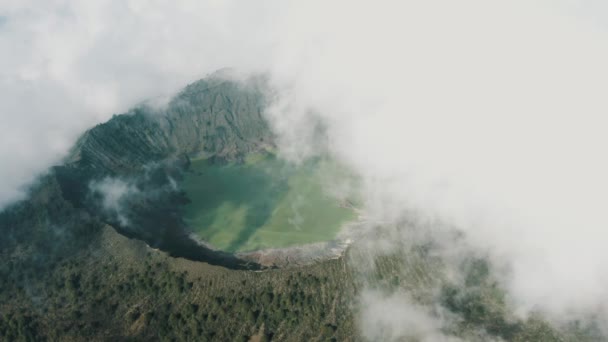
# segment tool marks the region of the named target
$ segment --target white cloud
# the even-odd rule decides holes
[[[361,306],[365,308],[359,321],[364,337],[370,341],[397,341],[410,340],[424,342],[457,342],[463,340],[448,336],[441,332],[442,327],[439,323],[441,318],[433,315],[428,307],[421,306],[413,302],[404,294],[384,294],[371,290],[366,290],[361,297]]]
[[[608,254],[603,251],[608,240],[605,195],[608,189],[608,163],[602,155],[608,142],[605,134],[608,82],[606,30],[585,21],[585,17],[568,14],[567,7],[539,1],[487,2],[489,1],[436,1],[369,4],[359,2],[318,5],[302,4],[289,19],[291,39],[283,45],[287,59],[275,69],[278,80],[293,85],[290,89],[292,116],[275,126],[285,128],[285,136],[296,136],[301,127],[288,124],[299,116],[303,122],[311,106],[328,122],[332,149],[361,172],[377,197],[369,205],[394,218],[405,209],[455,225],[466,232],[472,244],[489,252],[499,264],[506,262],[512,267],[504,282],[524,311],[537,307],[563,316],[567,312],[601,307],[608,296]]]
[[[128,226],[130,223],[126,213],[125,203],[131,196],[136,195],[140,192],[135,186],[119,179],[107,177],[99,181],[95,181],[88,185],[92,193],[100,194],[101,198],[101,202],[103,209],[109,214],[115,216],[119,223],[123,226]]]

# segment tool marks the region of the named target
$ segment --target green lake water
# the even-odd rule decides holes
[[[181,185],[191,202],[184,209],[185,222],[203,239],[218,249],[231,252],[249,251],[267,248],[278,248],[330,240],[336,236],[343,224],[356,218],[355,212],[345,198],[339,199],[334,195],[328,195],[351,177],[334,162],[320,158],[295,166],[270,155],[252,155],[244,163],[214,164],[206,160],[194,160]]]

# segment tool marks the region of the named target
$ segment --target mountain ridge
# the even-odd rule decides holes
[[[153,108],[145,105],[137,107],[124,114],[116,115],[111,119],[88,130],[80,137],[66,159],[67,163],[79,166],[106,169],[112,172],[124,171],[140,167],[147,163],[181,155],[203,154],[222,158],[237,159],[246,153],[268,148],[273,145],[273,138],[267,123],[262,113],[266,105],[265,93],[267,88],[262,77],[253,77],[245,83],[226,79],[220,79],[215,77],[198,81],[187,86],[168,103],[165,108]]]

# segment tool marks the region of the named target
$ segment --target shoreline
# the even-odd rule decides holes
[[[199,237],[196,233],[191,232],[187,235],[198,244],[213,251],[220,253],[228,253],[243,261],[256,263],[267,269],[294,267],[299,267],[330,259],[336,259],[342,257],[349,246],[355,241],[357,233],[364,222],[360,215],[357,220],[345,224],[335,238],[331,240],[279,248],[266,248],[258,250],[232,253],[223,251],[215,247]]]

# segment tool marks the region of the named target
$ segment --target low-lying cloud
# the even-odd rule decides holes
[[[608,14],[597,1],[461,1],[433,0],[371,3],[355,1],[247,4],[232,2],[179,2],[101,1],[95,5],[65,1],[32,1],[0,6],[0,47],[9,52],[0,59],[0,156],[7,167],[1,168],[0,206],[20,195],[19,189],[52,162],[57,161],[82,129],[140,101],[172,91],[216,69],[229,66],[248,72],[267,71],[280,97],[267,114],[280,138],[282,154],[295,160],[314,153],[318,148],[317,122],[324,126],[330,151],[362,176],[366,214],[380,222],[393,222],[412,212],[420,222],[440,222],[465,233],[467,245],[489,255],[495,267],[505,270],[500,275],[514,305],[522,314],[538,309],[558,320],[605,311],[608,304],[608,241],[605,194],[608,190],[608,163],[604,156],[608,85],[608,27],[602,23]]]
[[[125,202],[131,197],[140,193],[136,186],[119,179],[107,177],[99,181],[94,181],[89,184],[89,188],[92,193],[101,197],[101,205],[103,210],[112,217],[123,226],[127,226],[131,223],[128,218]]]
[[[368,186],[368,209],[391,221],[407,209],[420,217],[439,220],[465,232],[471,245],[489,253],[497,265],[509,265],[503,280],[522,312],[538,308],[563,318],[568,313],[604,308],[606,299],[608,255],[603,248],[607,240],[604,195],[608,189],[608,162],[602,157],[606,139],[604,134],[608,69],[603,61],[608,57],[607,30],[565,3],[551,5],[544,1],[499,3],[483,1],[434,1],[372,6],[356,2],[347,6],[337,25],[336,19],[341,7],[302,5],[290,22],[293,32],[314,38],[317,54],[279,65],[275,75],[291,81],[289,122],[305,121],[312,108],[327,123],[330,148],[362,174]],[[278,110],[274,116],[287,137],[299,134],[299,127],[280,123],[286,113]],[[296,39],[301,45],[286,44],[285,50],[302,57],[309,40]],[[305,13],[320,13],[312,24]]]
[[[448,336],[442,332],[441,320],[435,315],[430,312],[430,308],[422,306],[408,299],[407,295],[403,294],[385,294],[375,291],[367,291],[363,293],[361,300],[361,306],[366,308],[363,312],[360,322],[365,338],[371,341],[387,341],[410,340],[425,342],[463,342],[458,338]]]

